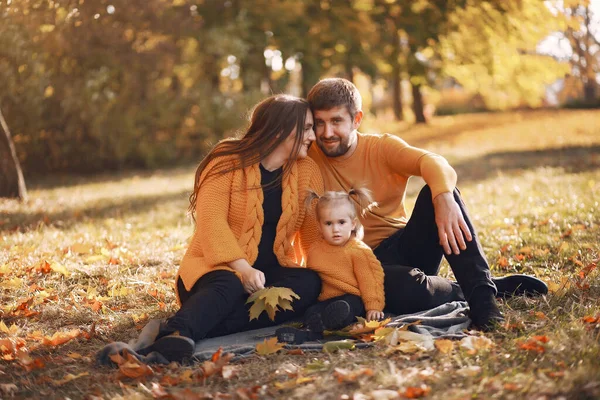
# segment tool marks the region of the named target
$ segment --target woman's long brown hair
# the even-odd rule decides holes
[[[238,139],[232,138],[222,140],[206,155],[197,168],[195,175],[194,189],[189,198],[190,204],[188,210],[194,220],[201,175],[208,164],[217,157],[234,156],[234,162],[218,162],[206,177],[216,174],[223,174],[252,165],[259,162],[277,148],[295,130],[295,135],[292,153],[284,166],[280,179],[287,174],[296,160],[303,140],[306,114],[310,107],[306,100],[288,95],[274,95],[258,103],[251,114],[250,125],[242,137]]]

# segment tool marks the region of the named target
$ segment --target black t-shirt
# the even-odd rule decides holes
[[[267,270],[280,267],[279,263],[273,251],[278,222],[282,212],[282,206],[281,201],[282,193],[281,180],[276,179],[282,174],[282,168],[272,171],[268,171],[260,164],[261,180],[261,184],[263,188],[264,199],[263,202],[264,222],[262,228],[262,233],[260,242],[258,246],[258,257],[253,267],[264,272]],[[276,181],[278,182],[270,184]]]

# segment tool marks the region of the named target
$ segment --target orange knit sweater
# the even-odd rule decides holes
[[[252,266],[258,257],[258,245],[260,241],[264,219],[262,204],[263,200],[263,192],[261,188],[261,175],[258,163],[251,166],[224,174],[208,174],[220,160],[215,159],[208,164],[201,176],[196,208],[196,228],[186,253],[183,258],[176,279],[181,277],[186,289],[190,290],[199,278],[208,272],[215,270],[233,270],[226,264],[238,259],[246,259]],[[276,236],[273,250],[280,264],[287,267],[305,267],[305,253],[311,244],[320,238],[314,213],[305,211],[304,202],[308,188],[323,194],[323,184],[317,165],[309,158],[297,161],[282,182],[282,213],[278,222]]]
[[[384,273],[381,265],[371,250],[364,242],[351,238],[344,246],[335,246],[328,244],[324,239],[313,244],[308,252],[307,265],[318,273],[322,281],[322,289],[318,300],[322,301],[346,294],[353,294],[361,297],[367,310],[382,311],[385,305],[384,290]]]
[[[373,199],[379,204],[360,219],[364,227],[365,233],[364,242],[374,249],[382,241],[406,225],[408,220],[404,205],[407,183],[410,176],[421,176],[431,188],[433,198],[442,193],[453,191],[456,185],[457,177],[454,170],[443,157],[409,145],[400,138],[387,134],[382,135],[358,133],[357,146],[352,156],[343,159],[326,157],[317,146],[312,146],[308,154],[320,167],[326,191],[347,191],[353,187],[366,187],[372,191]]]

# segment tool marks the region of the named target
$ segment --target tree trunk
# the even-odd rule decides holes
[[[402,121],[403,119],[402,99],[401,80],[401,71],[400,60],[401,46],[400,37],[397,29],[395,29],[394,38],[394,50],[392,55],[393,73],[392,81],[393,89],[393,107],[394,115],[397,121]]]
[[[403,121],[402,97],[401,82],[400,69],[400,65],[395,65],[394,68],[392,80],[393,90],[393,107],[394,115],[397,121]]]
[[[427,123],[424,113],[424,108],[422,95],[420,90],[421,86],[420,84],[418,85],[412,84],[413,106],[413,111],[415,115],[416,121],[418,123]]]
[[[23,201],[27,201],[28,197],[24,179],[8,126],[0,109],[0,125],[4,134],[0,136],[0,197],[11,198],[18,198]]]

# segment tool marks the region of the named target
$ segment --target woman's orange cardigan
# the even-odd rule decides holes
[[[245,168],[222,174],[210,173],[221,160],[215,159],[210,162],[201,175],[196,207],[196,228],[187,251],[182,260],[176,279],[180,277],[185,287],[189,291],[200,277],[213,270],[233,270],[226,264],[238,259],[246,259],[251,266],[256,260],[264,221],[263,208],[263,192],[261,188],[261,175],[258,163]],[[305,254],[312,243],[320,238],[314,212],[307,212],[303,204],[309,189],[322,195],[323,183],[319,169],[312,159],[306,158],[296,161],[282,183],[282,213],[278,223],[273,250],[280,264],[286,267],[305,267]]]

